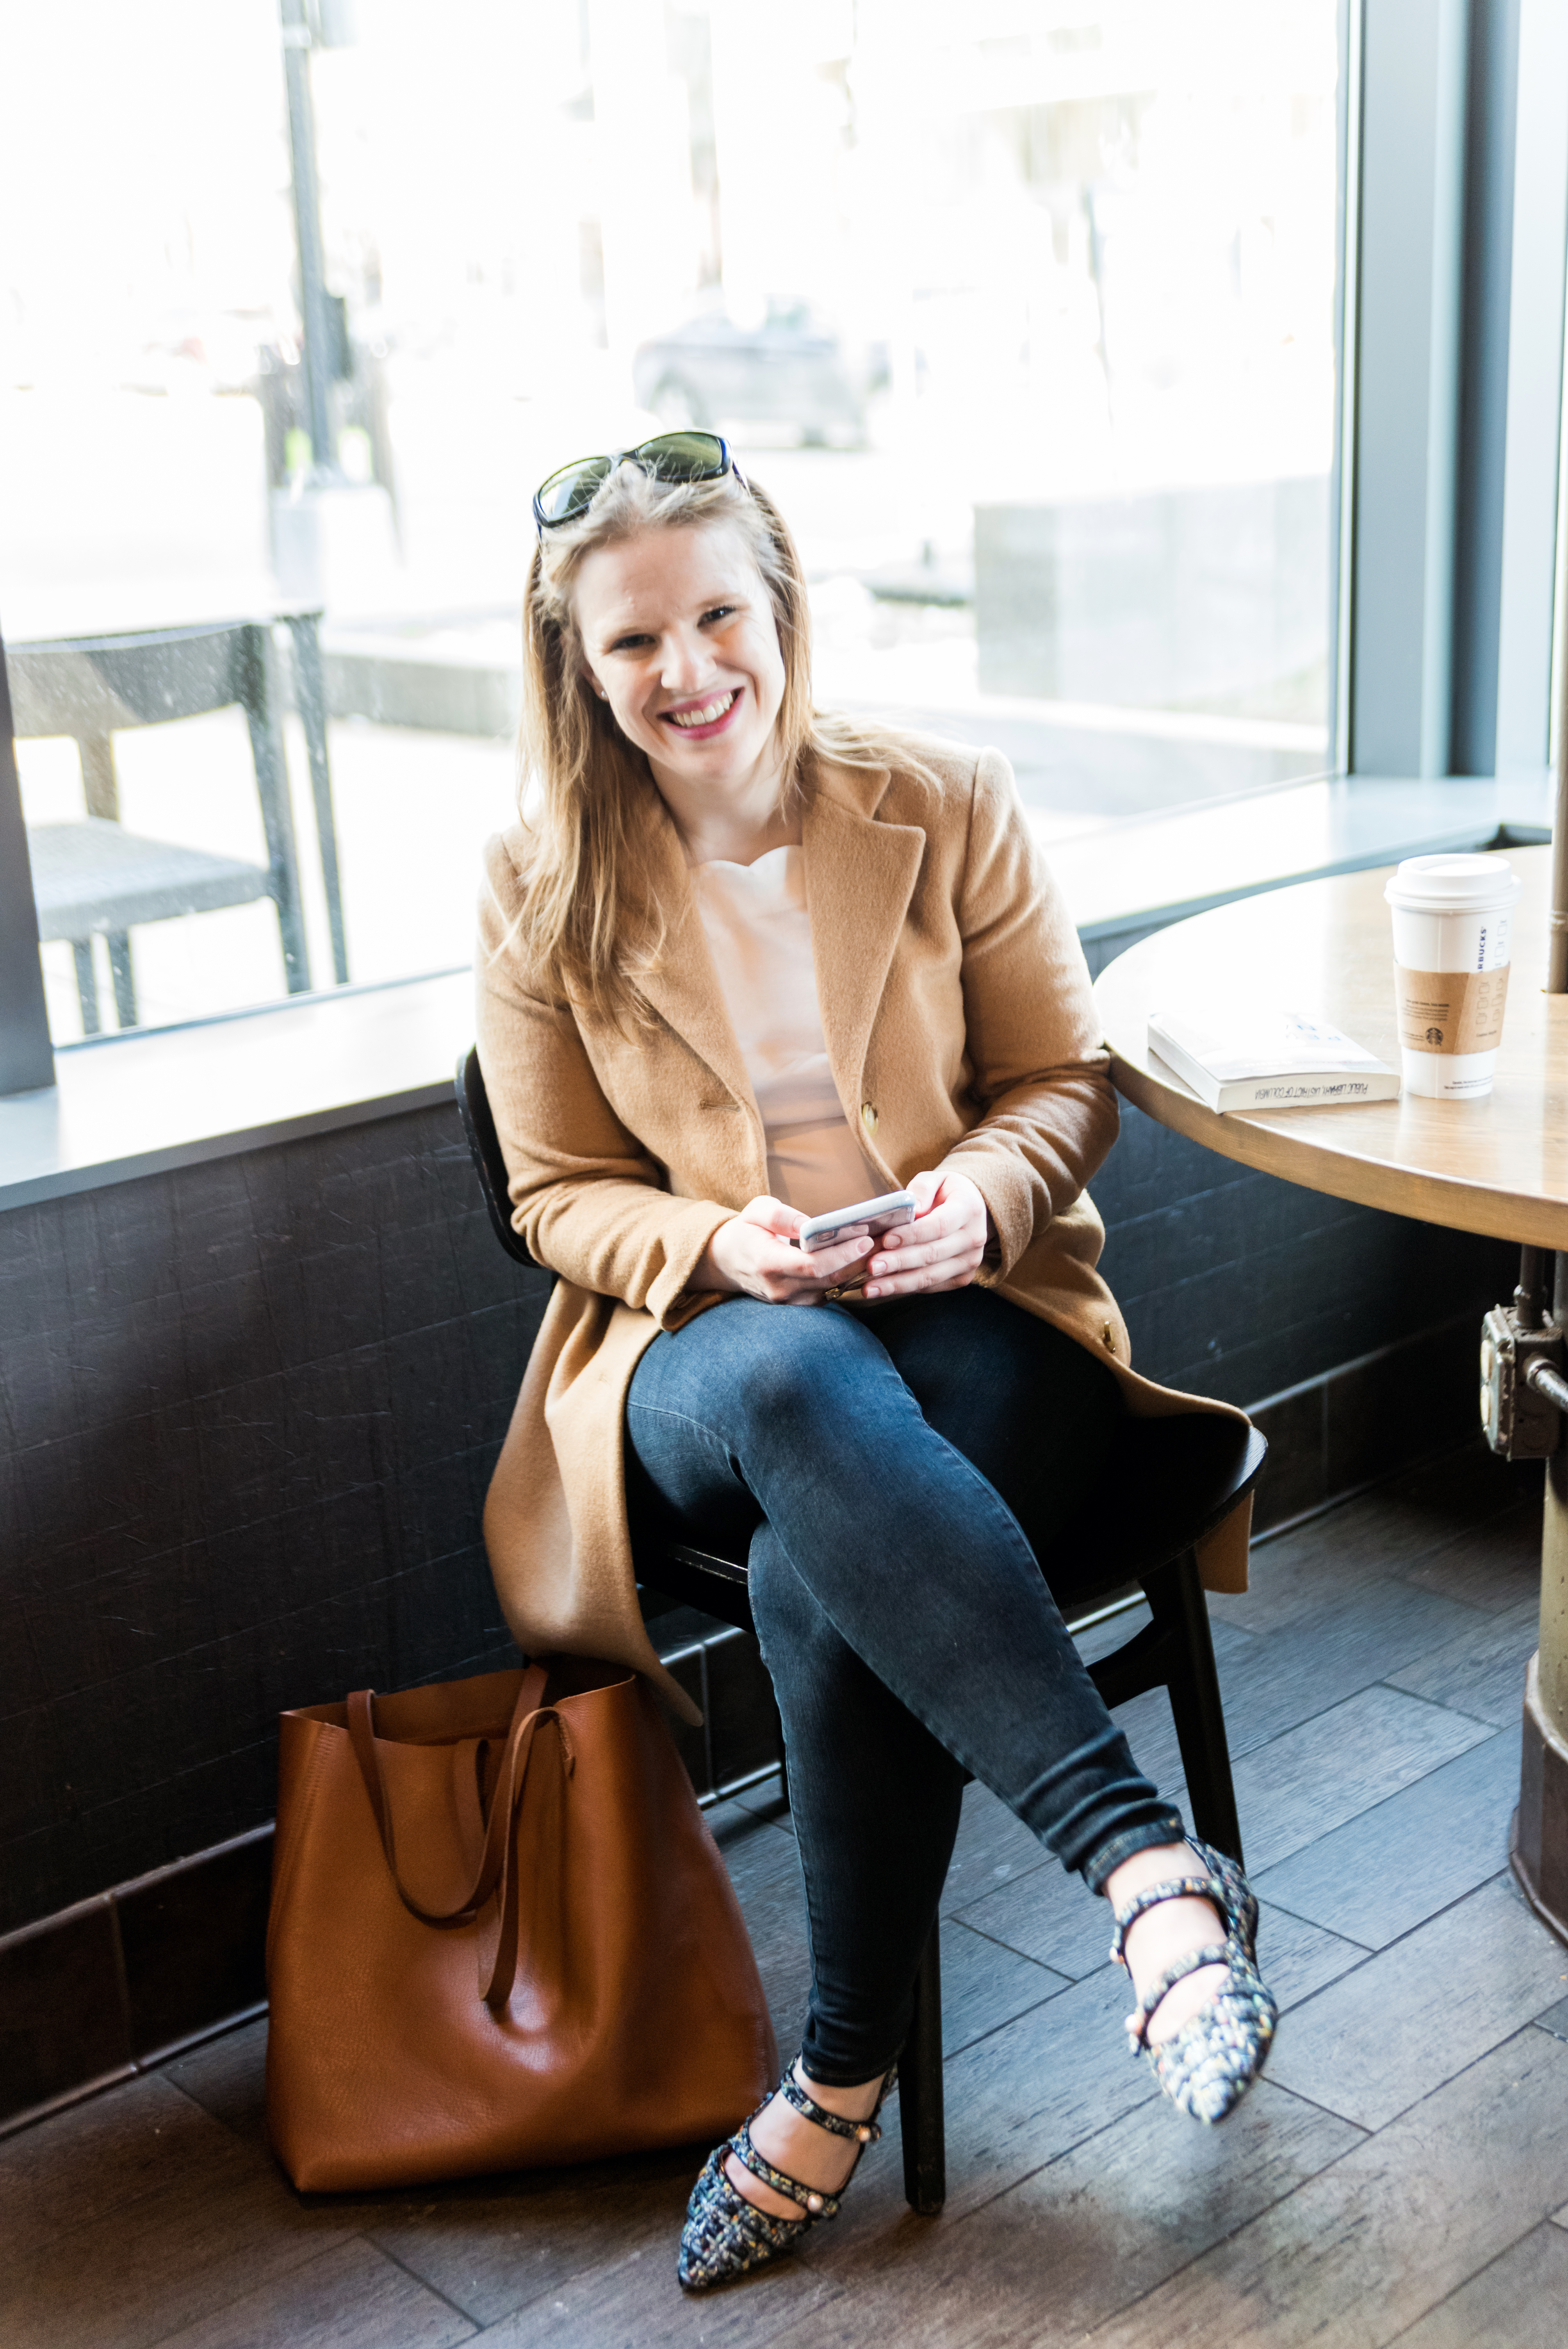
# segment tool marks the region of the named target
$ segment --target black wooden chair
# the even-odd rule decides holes
[[[1043,1563],[1069,1628],[1078,1630],[1144,1598],[1152,1619],[1112,1653],[1089,1666],[1096,1686],[1111,1707],[1163,1685],[1171,1706],[1197,1834],[1239,1860],[1242,1849],[1219,1686],[1195,1548],[1250,1493],[1266,1459],[1266,1441],[1253,1427],[1208,1413],[1124,1423],[1102,1492],[1060,1534]],[[906,2198],[916,2212],[934,2213],[945,2199],[939,1935],[934,1924],[917,1982],[913,2023],[900,2059],[900,2107]],[[637,1552],[634,1564],[643,1588],[752,1632],[745,1557],[660,1540]],[[533,1262],[511,1222],[505,1166],[478,1058],[471,1048],[457,1064],[456,1097],[492,1225],[501,1247],[519,1263]]]
[[[129,932],[139,925],[271,898],[277,909],[287,990],[299,993],[311,986],[288,779],[279,721],[271,623],[245,621],[7,647],[7,661],[17,737],[74,737],[81,761],[87,820],[33,827],[28,841],[41,939],[66,938],[72,945],[84,1033],[98,1034],[101,1025],[91,940],[106,936],[119,1027],[138,1024]],[[265,865],[139,835],[122,825],[113,747],[115,732],[202,714],[236,704],[247,719],[268,858]],[[291,640],[296,698],[305,734],[337,981],[347,979],[316,613],[285,615]]]

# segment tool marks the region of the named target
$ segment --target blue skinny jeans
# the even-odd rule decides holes
[[[1121,1401],[1110,1372],[1076,1342],[1004,1299],[974,1288],[870,1308],[786,1308],[733,1297],[649,1346],[634,1377],[625,1413],[628,1495],[635,1526],[705,1545],[722,1536],[748,1543],[751,1607],[784,1726],[792,1811],[804,1876],[813,1972],[803,2064],[820,2082],[851,2085],[887,2068],[908,2032],[916,1972],[948,1870],[966,1771],[985,1785],[1092,1890],[1133,1850],[1181,1839],[1181,1817],[1138,1771],[1066,1629],[1036,1557],[1102,1473]]]

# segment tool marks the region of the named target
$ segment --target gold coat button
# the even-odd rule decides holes
[[[1117,1338],[1113,1325],[1108,1321],[1103,1325],[1102,1340],[1107,1350],[1114,1355],[1117,1350]]]
[[[874,1136],[879,1123],[879,1116],[877,1109],[870,1102],[866,1102],[861,1105],[861,1115],[862,1123],[868,1134]]]

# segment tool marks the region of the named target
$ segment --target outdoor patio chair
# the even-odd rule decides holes
[[[1118,1496],[1115,1511],[1106,1510],[1100,1491],[1058,1535],[1042,1563],[1069,1628],[1080,1631],[1141,1591],[1153,1619],[1111,1654],[1089,1665],[1090,1674],[1106,1702],[1113,1707],[1163,1686],[1171,1704],[1195,1831],[1239,1861],[1243,1856],[1220,1691],[1194,1546],[1240,1506],[1261,1475],[1268,1445],[1255,1427],[1215,1415],[1195,1413],[1155,1421],[1126,1420],[1103,1485]],[[899,2062],[899,2095],[906,2199],[923,2215],[942,2208],[945,2189],[939,1930],[934,1923],[916,1985],[914,2019]],[[639,1547],[634,1562],[641,1588],[753,1633],[745,1554],[717,1546],[712,1553],[660,1539]],[[465,1132],[496,1237],[515,1262],[534,1262],[511,1223],[506,1170],[475,1047],[459,1060],[455,1087]]]
[[[87,810],[86,821],[31,826],[28,843],[41,939],[67,939],[72,945],[84,1033],[100,1033],[101,1020],[91,941],[98,933],[107,937],[119,1025],[128,1029],[139,1021],[129,933],[139,925],[271,898],[277,907],[287,991],[307,991],[312,984],[302,909],[295,839],[275,691],[271,624],[255,620],[6,647],[16,737],[72,736],[80,754]],[[236,704],[245,710],[268,854],[265,866],[139,835],[122,826],[113,744],[115,732],[194,716]],[[306,736],[337,981],[347,979],[315,613],[288,616],[298,701]]]

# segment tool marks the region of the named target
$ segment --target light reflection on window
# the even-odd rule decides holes
[[[796,524],[815,586],[819,698],[1002,746],[1043,839],[1101,831],[1144,812],[1317,772],[1326,764],[1336,74],[1333,0],[360,0],[325,11],[336,45],[311,56],[327,285],[336,302],[331,492],[312,485],[277,0],[168,0],[151,15],[81,0],[11,27],[15,108],[0,164],[10,240],[0,296],[0,611],[12,643],[325,606],[332,772],[351,978],[391,978],[466,959],[479,841],[512,809],[515,615],[535,481],[564,459],[688,419],[725,429]],[[263,854],[246,723],[233,710],[116,737],[124,823],[141,835],[236,858]],[[285,980],[273,909],[254,903],[143,925],[130,936],[143,1025],[281,995]],[[284,720],[314,983],[333,973],[304,738]],[[77,750],[59,737],[19,745],[29,823],[73,823],[86,812]],[[82,1032],[70,947],[45,950],[57,1040]]]

